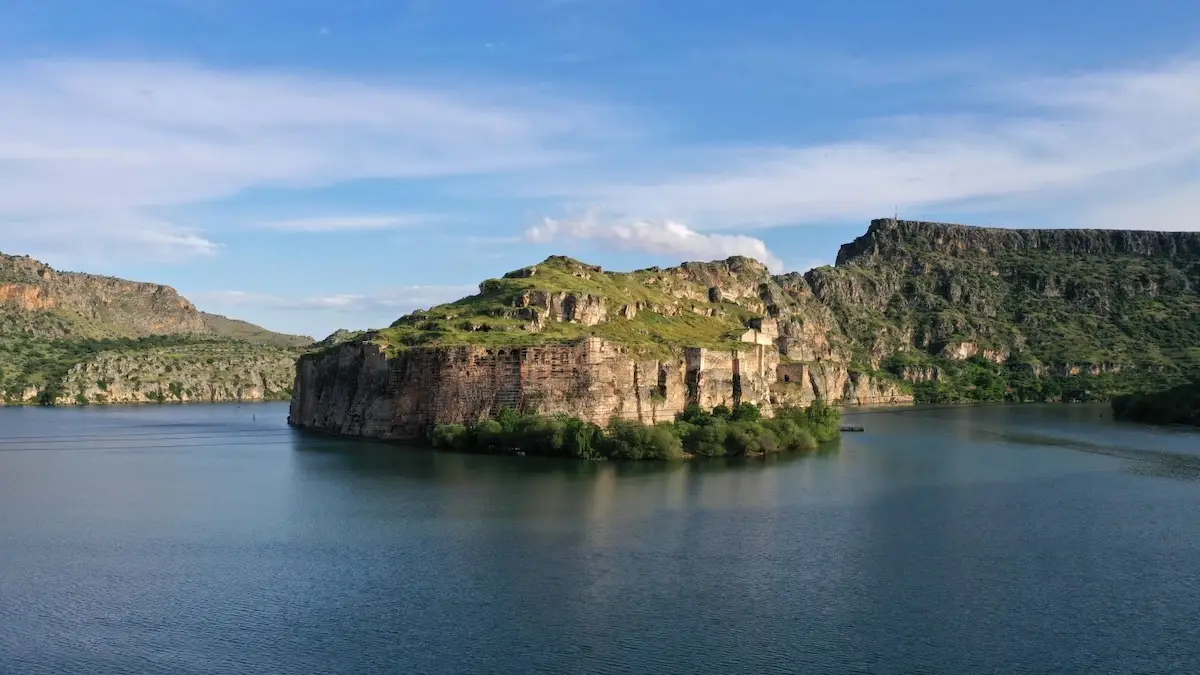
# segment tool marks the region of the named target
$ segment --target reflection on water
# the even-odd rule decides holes
[[[298,434],[284,425],[285,407],[268,405],[0,411],[0,668],[22,673],[604,672],[1200,672],[1200,574],[1200,484],[1195,480],[1200,434],[1114,423],[1101,406],[1036,406],[858,411],[849,419],[867,428],[819,454],[653,464],[472,456]]]

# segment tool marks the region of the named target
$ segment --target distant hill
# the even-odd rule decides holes
[[[213,334],[254,343],[285,347],[303,348],[314,344],[314,339],[310,337],[277,333],[265,329],[259,326],[243,321],[205,312],[201,312],[205,325]]]
[[[286,397],[290,382],[291,363],[302,349],[314,343],[312,338],[276,333],[247,322],[202,312],[170,286],[75,272],[61,272],[27,256],[0,255],[0,393],[6,403],[98,402],[116,400],[105,392],[111,379],[119,385],[123,367],[138,374],[138,389],[125,387],[125,400],[155,400],[164,391],[183,388],[178,374],[185,372],[195,399],[220,400]],[[103,377],[96,378],[107,386],[85,385],[67,375],[94,361],[106,363]],[[255,375],[245,382],[224,372],[235,366],[244,369],[250,363],[271,377]],[[138,360],[151,355],[163,366],[158,373]],[[163,349],[172,352],[164,361]]]

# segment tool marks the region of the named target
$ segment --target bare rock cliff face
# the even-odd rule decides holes
[[[671,420],[692,401],[708,408],[748,401],[770,410],[771,389],[778,360],[775,350],[765,347],[738,353],[689,348],[670,359],[640,359],[619,346],[591,337],[572,345],[550,345],[506,350],[477,347],[438,347],[411,349],[389,358],[378,346],[367,342],[346,343],[325,352],[303,356],[297,364],[296,383],[289,416],[292,425],[336,434],[383,439],[415,439],[436,423],[469,423],[491,416],[506,407],[545,414],[566,413],[603,425],[614,417],[652,423]]]
[[[87,322],[112,329],[105,332],[131,337],[161,334],[190,333],[204,334],[209,332],[204,320],[194,305],[169,286],[80,273],[58,272],[41,262],[25,257],[1,256],[0,261],[0,304],[24,311],[56,310],[72,313]]]

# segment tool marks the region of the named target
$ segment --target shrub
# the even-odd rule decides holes
[[[728,406],[722,404],[713,408],[712,415],[715,418],[728,421],[732,416],[732,412]]]
[[[742,456],[772,453],[779,450],[778,440],[770,430],[754,422],[734,422],[729,424],[729,429],[726,443],[729,453]]]
[[[485,420],[474,427],[475,443],[478,450],[491,453],[500,452],[506,445],[506,435],[500,423],[494,420]]]
[[[818,443],[812,433],[791,419],[771,419],[760,422],[763,427],[773,432],[777,439],[781,450],[796,452],[805,452],[817,449]]]
[[[599,426],[588,423],[578,418],[570,418],[565,422],[564,437],[564,449],[569,456],[581,459],[599,459],[603,457],[599,446],[602,439],[602,431]]]
[[[668,424],[649,426],[631,420],[613,420],[604,435],[604,454],[611,458],[620,459],[680,459],[683,455],[682,443],[672,430]]]
[[[497,415],[496,420],[500,425],[505,433],[512,433],[516,431],[517,426],[520,422],[520,416],[518,412],[511,408],[502,408]]]
[[[727,455],[726,442],[728,431],[728,425],[722,421],[715,421],[714,423],[693,427],[684,440],[686,449],[691,453],[696,455],[714,457]]]
[[[711,424],[714,419],[712,415],[696,404],[690,404],[677,416],[677,420],[683,422],[693,425],[701,426]]]
[[[513,434],[514,445],[529,453],[546,456],[560,456],[564,455],[566,428],[562,420],[556,418],[532,415],[521,417]]]
[[[739,404],[732,410],[731,419],[734,421],[741,421],[756,422],[762,419],[761,411],[758,406],[752,403],[744,402]]]
[[[430,441],[434,448],[442,449],[463,450],[469,448],[471,438],[470,431],[466,426],[459,424],[440,424],[434,427],[430,435]]]

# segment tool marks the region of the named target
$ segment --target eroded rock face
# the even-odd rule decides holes
[[[820,397],[828,402],[846,405],[869,406],[904,405],[913,403],[913,395],[896,382],[872,377],[868,374],[853,370],[843,364],[832,362],[823,362],[814,364],[792,363],[780,364],[777,370],[778,378],[772,389],[774,402],[786,405],[807,406]]]
[[[41,287],[29,284],[11,283],[0,284],[0,304],[7,305],[23,311],[41,311],[54,308],[53,300],[43,296]]]
[[[43,263],[27,257],[0,256],[0,303],[24,311],[57,310],[71,312],[89,321],[113,327],[130,337],[169,333],[190,333],[205,334],[209,331],[199,311],[171,287],[158,284],[134,282],[111,277],[69,272],[58,272]]]
[[[349,343],[323,353],[302,357],[297,365],[295,392],[288,420],[294,425],[338,434],[387,439],[417,439],[434,423],[471,423],[510,408],[545,414],[567,413],[602,425],[617,417],[649,423],[672,420],[692,401],[709,408],[744,401],[755,403],[770,411],[770,391],[778,356],[774,350],[753,348],[744,353],[699,349],[684,350],[674,359],[641,359],[619,346],[592,337],[576,344],[530,347],[506,350],[477,347],[422,348],[406,350],[389,359],[381,348],[368,342]]]
[[[528,320],[539,330],[545,326],[546,322],[557,322],[578,323],[592,327],[608,319],[608,315],[605,298],[583,293],[550,292],[538,290],[530,290],[518,297],[515,304],[522,311],[517,315]]]

